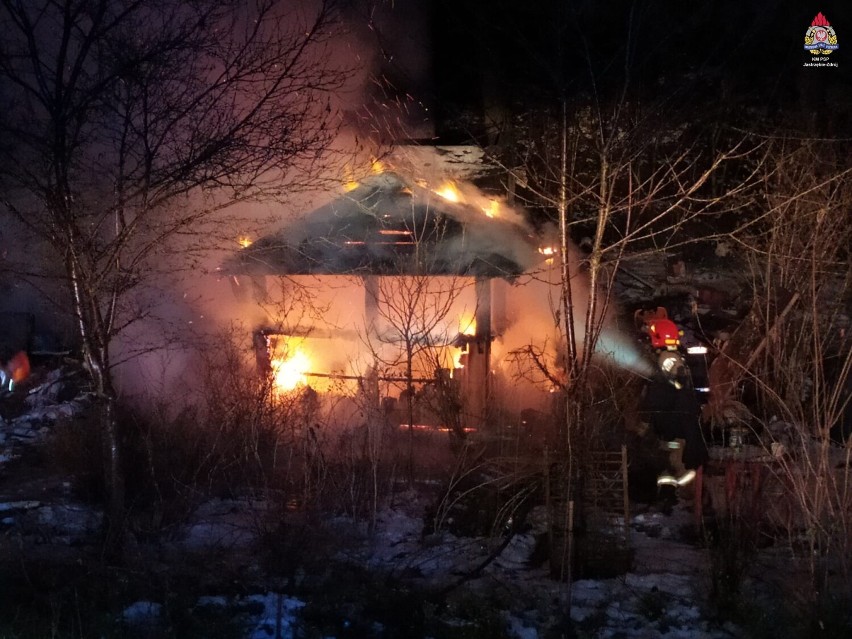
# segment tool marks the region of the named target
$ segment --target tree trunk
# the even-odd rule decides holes
[[[101,441],[103,474],[105,495],[104,528],[105,557],[111,561],[119,561],[121,557],[126,521],[125,502],[125,486],[122,459],[120,428],[116,414],[117,397],[112,381],[106,335],[106,331],[99,319],[94,300],[91,295],[86,294],[87,288],[72,250],[66,265],[69,273],[78,328],[83,347],[84,363],[91,376],[99,408],[99,433]]]

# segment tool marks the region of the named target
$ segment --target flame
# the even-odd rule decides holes
[[[487,217],[494,218],[499,216],[500,206],[499,202],[496,200],[489,200],[489,206],[481,208]]]
[[[354,172],[351,166],[347,163],[343,169],[343,187],[345,192],[351,191],[360,186],[359,182],[356,180]]]
[[[380,160],[376,158],[371,158],[371,170],[373,174],[380,174],[384,172],[385,168],[384,163]]]
[[[463,335],[472,336],[476,335],[476,318],[471,314],[463,314],[459,320],[459,333]]]
[[[274,384],[277,390],[282,392],[291,391],[302,385],[307,385],[307,374],[311,366],[311,362],[306,353],[297,345],[294,349],[288,344],[286,350],[287,356],[273,358],[271,362],[272,366]]]
[[[462,201],[462,196],[456,185],[452,182],[446,182],[437,190],[434,192],[439,196],[451,202],[458,203]]]
[[[246,236],[242,236],[238,238],[238,240],[239,245],[243,248],[247,248],[252,245],[252,240],[248,237]]]
[[[462,356],[466,353],[462,348],[458,348],[456,353],[453,358],[453,369],[460,369],[465,368],[461,361]]]
[[[548,256],[552,256],[556,254],[557,250],[554,246],[544,246],[538,248],[538,252],[543,255]]]

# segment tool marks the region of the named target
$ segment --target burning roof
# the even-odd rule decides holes
[[[494,214],[500,203],[480,196],[482,203],[458,193],[458,198],[443,190],[431,190],[396,173],[386,172],[367,178],[347,193],[244,248],[222,266],[221,272],[231,275],[296,275],[319,274],[449,275],[512,278],[533,266],[540,258],[531,234],[523,224]]]

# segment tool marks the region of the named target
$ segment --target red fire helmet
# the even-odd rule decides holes
[[[679,330],[673,321],[663,318],[658,318],[646,324],[646,330],[649,336],[652,347],[656,349],[674,350],[680,345],[679,334]]]

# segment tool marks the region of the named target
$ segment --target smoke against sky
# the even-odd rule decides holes
[[[238,247],[239,238],[253,239],[311,210],[314,206],[338,195],[349,170],[353,175],[370,171],[369,156],[382,156],[391,142],[430,135],[432,131],[427,108],[432,97],[431,30],[422,26],[430,24],[431,12],[428,3],[411,3],[403,7],[390,3],[367,4],[360,10],[356,4],[345,14],[346,24],[340,36],[330,41],[330,64],[351,70],[346,86],[329,96],[328,108],[338,110],[341,130],[321,181],[327,189],[293,192],[284,202],[244,203],[223,212],[224,225],[219,235],[206,237],[209,243],[217,248],[174,283],[180,268],[175,266],[175,277],[164,275],[134,301],[140,305],[150,304],[151,315],[168,325],[176,339],[171,350],[166,350],[168,362],[137,359],[122,376],[122,380],[180,378],[192,369],[192,362],[181,355],[180,336],[215,331],[237,317],[251,328],[270,322],[269,314],[257,305],[235,301],[228,283],[215,279],[215,269],[223,254]],[[411,163],[412,179],[424,179],[434,192],[446,181],[452,181],[460,195],[481,209],[497,205],[501,220],[511,220],[520,235],[532,235],[521,211],[515,211],[504,202],[484,194],[457,175],[444,174],[438,166],[425,167],[419,157]],[[139,322],[124,338],[115,361],[120,361],[132,350],[162,338],[163,330],[151,322]],[[544,325],[551,321],[546,305],[531,305],[519,322],[528,321],[530,334],[545,334]],[[473,235],[465,247],[479,245],[480,252],[490,250],[488,234]],[[198,193],[186,202],[188,207],[210,206]],[[304,8],[308,9],[314,4],[306,1]],[[506,250],[505,244],[494,249]]]

